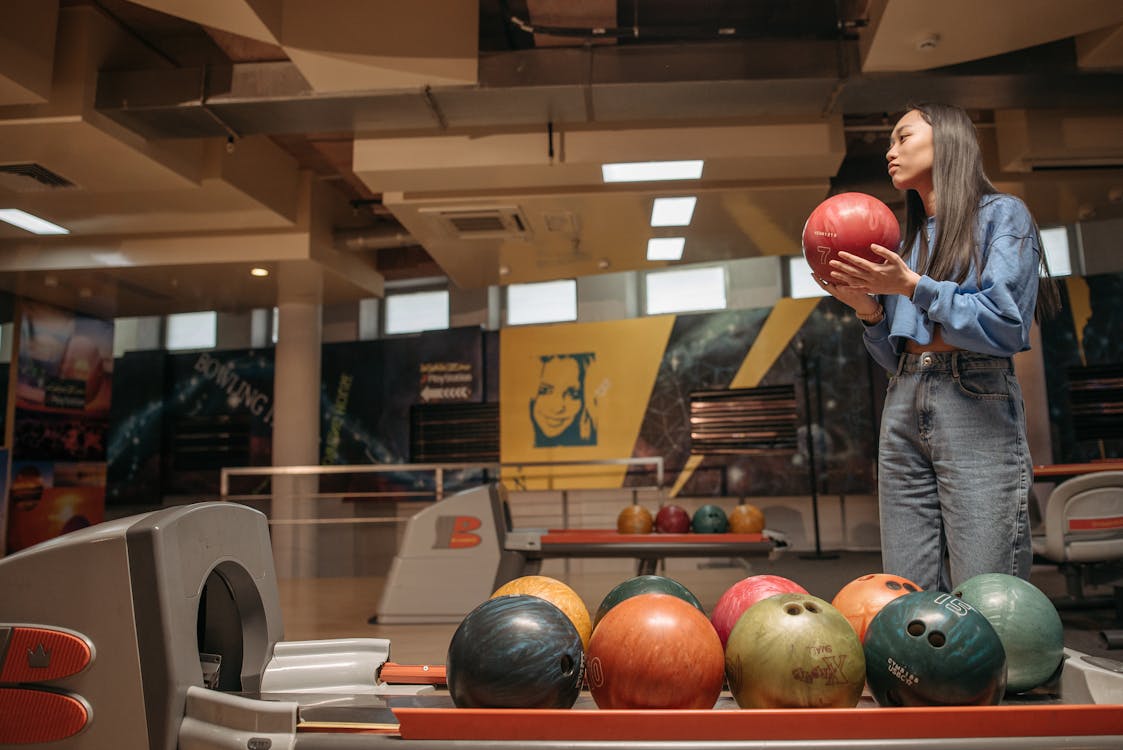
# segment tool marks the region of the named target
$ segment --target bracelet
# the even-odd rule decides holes
[[[881,321],[884,317],[884,307],[879,303],[876,310],[871,313],[864,315],[855,311],[856,316],[859,320],[868,325],[873,325]]]

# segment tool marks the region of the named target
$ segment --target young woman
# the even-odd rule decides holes
[[[865,326],[864,339],[871,356],[891,373],[880,431],[878,474],[884,571],[903,576],[926,589],[948,590],[975,575],[994,571],[1029,578],[1032,555],[1028,517],[1032,464],[1026,439],[1024,406],[1010,356],[1028,348],[1035,309],[1055,307],[1055,287],[1038,272],[1045,267],[1038,229],[1027,207],[1016,197],[999,193],[984,173],[975,128],[963,109],[934,104],[913,106],[894,126],[887,155],[889,177],[897,189],[906,191],[906,225],[901,250],[871,246],[885,261],[877,264],[844,252],[832,264],[831,278],[822,282],[832,295],[852,307]]]

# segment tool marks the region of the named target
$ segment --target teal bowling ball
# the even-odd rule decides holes
[[[889,601],[868,624],[864,645],[867,683],[877,703],[883,706],[943,706],[996,705],[1002,698],[1006,685],[1006,655],[998,634],[985,616],[966,602],[948,593],[937,591],[919,591]]]
[[[691,529],[696,533],[726,533],[729,527],[728,517],[721,507],[711,504],[706,504],[699,507],[692,516]]]
[[[1031,583],[1009,574],[989,573],[974,576],[955,589],[954,595],[965,601],[986,617],[994,628],[1003,644],[1007,659],[1007,693],[1014,694],[1033,689],[1048,681],[1056,672],[1063,659],[1063,625],[1057,610],[1047,596]]]
[[[580,635],[566,614],[552,603],[538,597],[526,595],[503,595],[485,601],[463,619],[451,639],[446,658],[446,682],[454,705],[459,708],[571,708],[579,696],[583,684],[584,650]]]
[[[685,586],[672,578],[656,575],[641,575],[626,580],[613,587],[601,602],[594,616],[593,625],[594,630],[598,624],[609,611],[622,602],[632,597],[642,594],[655,593],[672,595],[690,604],[704,614],[704,609],[697,597]]]

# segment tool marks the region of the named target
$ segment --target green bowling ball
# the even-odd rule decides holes
[[[692,516],[691,527],[695,533],[724,533],[728,531],[729,525],[728,517],[721,507],[711,504],[706,504],[699,507]]]
[[[920,591],[889,601],[869,623],[864,642],[867,682],[877,703],[883,706],[928,706],[995,705],[1001,700],[1006,688],[1006,657],[1000,637],[986,617],[966,602],[946,592]]]
[[[672,595],[689,603],[704,614],[704,610],[700,602],[692,592],[679,582],[671,578],[657,575],[641,575],[626,580],[615,586],[603,599],[595,614],[593,624],[594,630],[603,617],[614,607],[623,601],[640,594],[655,593]]]
[[[1063,660],[1063,625],[1057,610],[1047,596],[1031,583],[1011,575],[998,573],[991,573],[974,576],[955,589],[954,595],[968,603],[987,618],[999,636],[1007,657],[1007,693],[1019,693],[1038,687],[1052,677]]]

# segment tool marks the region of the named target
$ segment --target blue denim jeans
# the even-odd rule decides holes
[[[976,574],[998,572],[1029,578],[1032,558],[1028,513],[1032,468],[1025,432],[1024,403],[1010,359],[966,352],[902,354],[897,372],[890,378],[881,424],[878,473],[883,565],[885,572],[906,577],[925,589],[949,590]]]

